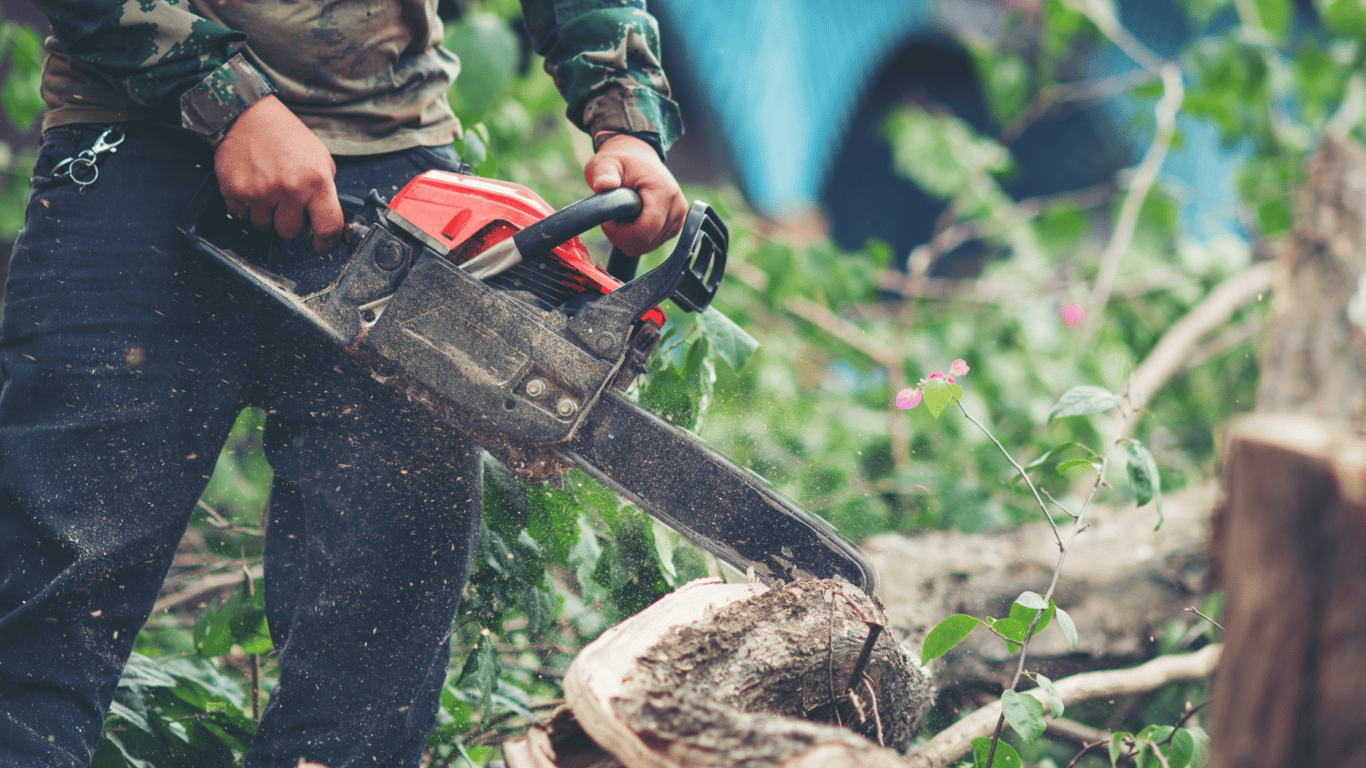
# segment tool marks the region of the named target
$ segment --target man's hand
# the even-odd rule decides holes
[[[598,193],[621,187],[633,189],[640,195],[643,205],[641,213],[629,223],[609,222],[602,227],[609,240],[629,256],[638,257],[655,249],[679,232],[687,214],[687,204],[677,182],[649,144],[630,135],[617,135],[602,143],[597,152],[585,165],[585,178],[592,191]]]
[[[335,164],[323,143],[275,96],[271,95],[255,103],[240,115],[215,151],[214,164],[220,187],[231,216],[248,219],[256,230],[265,232],[273,230],[286,239],[297,237],[311,225],[316,251],[329,252],[338,245],[344,220],[334,184]]]

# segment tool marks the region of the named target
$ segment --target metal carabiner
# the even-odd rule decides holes
[[[99,178],[98,162],[101,154],[117,152],[117,147],[125,140],[126,135],[122,124],[116,124],[105,130],[96,140],[92,147],[60,161],[54,168],[53,174],[54,178],[65,175],[77,185],[82,193]]]

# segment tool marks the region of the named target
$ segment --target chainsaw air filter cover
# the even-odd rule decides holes
[[[448,258],[458,266],[556,212],[547,202],[531,190],[515,183],[440,171],[429,171],[413,179],[389,202],[389,208],[451,249]],[[579,237],[572,237],[542,256],[527,258],[484,280],[493,288],[530,292],[547,309],[558,309],[602,296],[623,285],[593,262]],[[662,327],[665,314],[656,307],[641,318]]]

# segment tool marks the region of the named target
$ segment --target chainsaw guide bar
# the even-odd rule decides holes
[[[646,367],[666,319],[657,305],[668,298],[687,312],[707,309],[724,272],[729,233],[709,205],[694,201],[673,252],[659,266],[625,284],[592,263],[578,236],[601,223],[636,216],[642,204],[633,190],[618,189],[581,200],[557,212],[531,191],[516,184],[431,170],[415,178],[387,203],[373,191],[366,200],[343,199],[349,218],[344,234],[350,254],[338,278],[319,291],[300,297],[290,282],[215,241],[249,242],[225,213],[212,176],[190,205],[182,230],[192,245],[357,360],[380,382],[395,387],[474,439],[513,472],[529,480],[557,482],[568,469],[579,466],[702,549],[768,583],[808,578],[842,578],[873,594],[876,574],[860,552],[821,520],[781,497],[756,475],[738,467],[690,433],[635,405],[623,392]],[[624,261],[614,250],[612,265]]]

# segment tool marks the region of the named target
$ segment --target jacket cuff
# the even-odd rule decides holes
[[[182,127],[201,136],[212,146],[216,147],[223,139],[237,118],[249,107],[278,90],[239,52],[180,97]]]
[[[628,134],[649,142],[664,161],[668,147],[682,134],[682,123],[676,103],[652,90],[640,88],[628,88],[618,83],[612,83],[587,102],[583,114],[583,125],[593,139],[595,149],[612,134]]]

